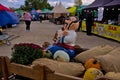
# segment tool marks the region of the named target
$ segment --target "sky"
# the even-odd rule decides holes
[[[21,5],[24,5],[24,1],[26,0],[0,0],[0,3],[4,5],[4,6],[11,7],[19,8]],[[67,8],[68,7],[72,7],[74,4],[74,0],[48,0],[49,3],[53,6],[55,6],[56,3],[61,2],[62,2],[63,5]],[[82,0],[83,5],[88,5],[94,1],[95,0]]]

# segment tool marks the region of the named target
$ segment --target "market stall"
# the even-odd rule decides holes
[[[98,1],[100,0],[95,0],[92,4],[88,5],[84,10],[84,13],[91,12],[93,13],[94,23],[94,25],[92,27],[92,33],[106,38],[112,39],[118,41],[120,41],[120,27],[119,22],[120,6],[120,0],[104,0]],[[86,31],[86,27],[85,18],[84,19],[82,22],[82,31]],[[98,13],[97,14],[97,15],[94,14]],[[98,12],[93,12],[96,11]]]
[[[0,5],[0,26],[5,27],[7,26],[5,25],[9,25],[18,24],[19,23],[19,19],[15,12],[11,9],[8,8],[1,4]]]

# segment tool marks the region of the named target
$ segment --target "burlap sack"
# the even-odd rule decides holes
[[[114,78],[103,76],[102,77],[98,77],[95,79],[93,80],[119,80]]]
[[[104,55],[113,50],[115,47],[108,45],[99,45],[101,46],[97,46],[90,49],[81,53],[76,56],[75,55],[75,60],[79,62],[85,63],[88,59],[93,58],[95,56]]]
[[[120,58],[120,47],[118,47],[116,48],[110,52],[108,53],[111,55],[115,56],[116,58]]]
[[[83,65],[80,63],[66,62],[62,62],[50,59],[45,58],[41,58],[39,59],[38,59],[32,62],[34,63],[32,63],[33,65],[37,64],[41,65],[41,64],[46,66],[50,69],[56,72],[65,74],[73,76],[77,76],[82,75],[85,69]]]
[[[118,48],[117,48],[108,53],[109,54],[93,57],[98,61],[99,61],[102,67],[102,69],[106,71],[107,72],[120,72],[120,47]]]
[[[120,73],[112,72],[108,72],[104,75],[107,77],[110,77],[115,79],[116,80],[120,80]]]

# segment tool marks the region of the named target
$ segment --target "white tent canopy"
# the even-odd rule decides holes
[[[60,16],[61,14],[65,16],[67,16],[69,13],[67,9],[63,6],[61,2],[59,4],[55,4],[57,5],[53,8],[52,13],[55,15],[53,17],[55,18]]]
[[[55,4],[57,5],[53,8],[52,12],[55,13],[69,13],[67,9],[63,6],[61,2],[59,4]]]

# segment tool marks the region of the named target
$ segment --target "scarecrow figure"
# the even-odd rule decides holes
[[[54,37],[54,41],[56,42],[45,49],[49,50],[52,54],[54,59],[60,58],[60,57],[65,59],[66,61],[70,61],[75,55],[75,50],[74,52],[75,47],[75,43],[76,39],[77,36],[76,31],[79,25],[79,23],[75,17],[70,17],[69,19],[65,20],[65,24],[61,30],[58,30]]]

